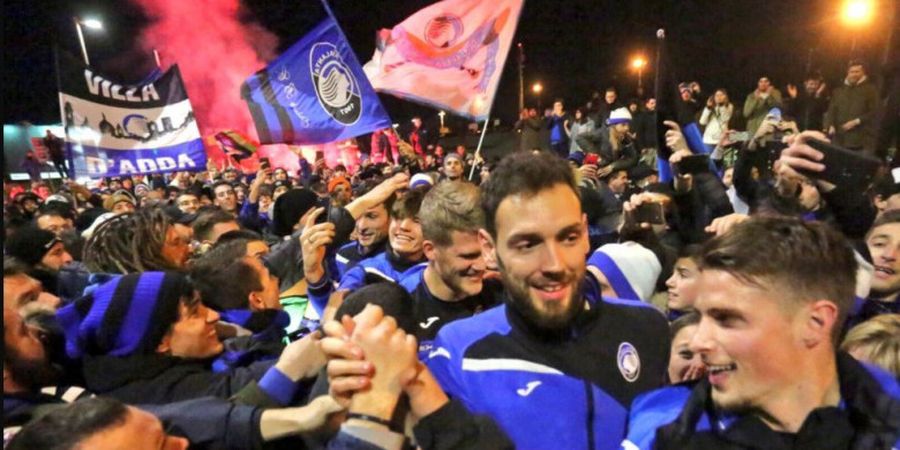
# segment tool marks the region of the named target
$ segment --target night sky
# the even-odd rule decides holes
[[[627,65],[632,55],[643,53],[652,63],[656,28],[665,27],[675,72],[680,79],[698,80],[708,93],[718,87],[726,87],[739,106],[760,75],[767,74],[782,91],[787,82],[799,82],[804,74],[810,49],[814,48],[813,67],[822,71],[831,85],[839,81],[850,52],[851,32],[837,20],[838,0],[725,1],[569,0],[526,0],[516,37],[526,48],[526,87],[536,80],[544,84],[544,105],[554,97],[562,97],[571,105],[584,103],[593,90],[617,85],[624,99],[633,95],[637,76]],[[3,88],[4,92],[3,123],[26,121],[39,124],[59,122],[52,48],[54,42],[74,54],[80,53],[71,17],[76,14],[101,16],[107,30],[101,35],[86,35],[93,65],[123,80],[140,80],[153,67],[152,56],[137,52],[136,37],[148,21],[139,8],[126,1],[48,1],[16,0],[4,2]],[[332,7],[361,63],[372,55],[375,29],[391,27],[431,1],[423,0],[332,0]],[[257,20],[279,37],[281,50],[290,46],[323,15],[319,0],[244,0],[243,17]],[[493,113],[508,121],[516,117],[518,84],[515,47],[507,61]],[[873,62],[879,59],[886,37],[886,23],[877,23],[857,33],[858,45]],[[383,102],[395,121],[417,114],[434,114],[433,110],[382,95]],[[653,66],[644,72],[644,85],[652,87]],[[526,103],[536,103],[535,98],[526,90]],[[887,13],[875,20],[885,21]]]

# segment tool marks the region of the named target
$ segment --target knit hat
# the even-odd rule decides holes
[[[316,205],[318,201],[318,196],[312,191],[308,189],[292,189],[278,197],[273,206],[273,215],[272,219],[273,233],[279,236],[285,236],[290,235],[293,231],[294,226],[304,214]]]
[[[112,211],[115,205],[121,202],[128,202],[135,206],[135,200],[128,194],[124,191],[120,190],[115,193],[104,201],[103,205],[106,210]]]
[[[597,270],[604,275],[619,298],[623,299],[648,301],[654,292],[657,280],[661,272],[661,264],[653,252],[635,242],[629,241],[618,244],[607,244],[602,246],[595,251],[588,261],[589,270]]]
[[[328,182],[327,189],[328,193],[332,193],[337,187],[342,185],[345,186],[345,190],[351,190],[351,184],[346,178],[342,177],[335,177]]]
[[[33,266],[39,263],[42,259],[56,243],[62,241],[55,234],[49,231],[40,229],[35,226],[26,226],[16,231],[6,242],[6,253],[20,260],[29,266]]]
[[[167,216],[168,216],[172,223],[184,225],[189,226],[197,219],[198,215],[195,213],[191,214],[183,212],[181,209],[174,205],[170,205],[163,208],[163,210]]]
[[[409,181],[409,188],[414,189],[421,186],[429,186],[429,187],[434,185],[434,181],[431,176],[425,173],[419,173],[412,176]]]
[[[622,123],[626,123],[631,122],[632,118],[631,114],[627,108],[624,107],[615,109],[611,112],[609,117],[606,121],[607,125],[613,125]]]
[[[135,195],[140,198],[141,197],[145,196],[149,193],[151,189],[150,186],[144,183],[140,183],[136,185],[135,185],[133,190],[134,190]]]
[[[178,319],[178,311],[181,298],[192,295],[193,289],[186,276],[173,272],[145,272],[118,276],[99,286],[89,294],[58,310],[57,318],[65,336],[67,356],[77,360],[85,355],[125,357],[134,354],[153,354],[167,332]]]

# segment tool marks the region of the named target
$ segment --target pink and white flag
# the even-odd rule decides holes
[[[377,33],[375,54],[363,68],[373,87],[378,91],[443,109],[477,120],[484,120],[488,116],[510,48],[524,0],[444,0],[418,11],[390,30],[383,29]]]

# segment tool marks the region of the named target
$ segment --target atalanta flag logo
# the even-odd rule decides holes
[[[359,120],[362,110],[362,101],[359,84],[348,66],[343,60],[337,47],[330,43],[320,43],[312,46],[310,53],[310,69],[316,94],[320,104],[327,113],[337,121],[345,125],[353,125]]]

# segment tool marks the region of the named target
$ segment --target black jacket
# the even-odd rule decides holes
[[[226,399],[231,397],[252,381],[258,381],[275,361],[262,361],[221,373],[212,373],[207,362],[192,362],[166,356],[152,355],[135,355],[127,357],[99,356],[89,356],[84,359],[83,372],[88,389],[97,394],[113,397],[125,403],[138,404],[156,404],[173,402],[207,396],[212,396]]]

